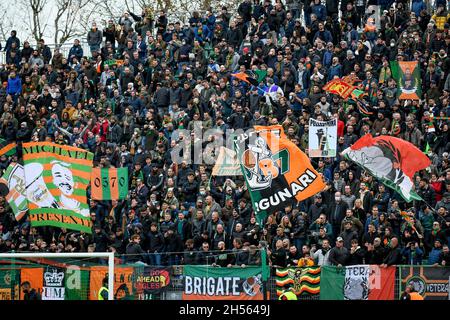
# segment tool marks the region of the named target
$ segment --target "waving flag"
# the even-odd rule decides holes
[[[259,69],[252,71],[255,75],[258,83],[265,82],[265,79],[267,75],[267,71],[266,70],[262,70]]]
[[[406,221],[408,227],[409,227],[413,230],[419,235],[421,235],[420,234],[416,228],[414,224],[413,217],[408,214],[407,212],[403,211],[400,212],[402,218]]]
[[[354,102],[355,102],[360,112],[363,116],[369,116],[374,114],[373,110],[364,98],[364,97],[368,96],[366,92],[359,89],[355,89],[351,94],[351,98],[350,99]]]
[[[342,80],[343,81],[351,85],[352,85],[356,82],[360,82],[363,80],[360,80],[356,74],[357,73],[351,72],[350,74],[341,78]]]
[[[16,152],[17,144],[13,142],[8,144],[6,140],[0,138],[0,156],[4,155],[9,156],[11,156],[15,154]]]
[[[258,82],[255,75],[255,77],[251,77],[253,76],[249,74],[244,72],[240,72],[238,73],[232,74],[232,76],[238,79],[254,86],[258,86],[259,83]]]
[[[93,154],[83,149],[46,142],[23,143],[23,153],[25,176],[26,192],[31,223],[32,226],[53,226],[91,233],[91,224],[89,208],[86,197],[86,188],[90,182],[92,166]]]
[[[234,144],[238,160],[248,188],[257,218],[261,221],[267,215],[282,209],[287,205],[310,197],[323,190],[325,186],[322,178],[312,165],[308,157],[293,143],[287,138],[281,125],[272,126],[255,126],[253,131],[247,134],[237,135]]]
[[[341,79],[333,79],[324,86],[323,89],[324,90],[334,94],[340,95],[343,99],[347,99],[352,93],[356,87],[346,82]]]
[[[363,168],[367,170],[374,176],[379,179],[387,186],[398,192],[405,200],[409,202],[413,200],[422,200],[422,198],[415,193],[413,189],[413,178],[415,173],[420,170],[427,168],[431,163],[430,159],[411,143],[398,138],[387,136],[381,136],[374,138],[368,133],[350,147],[343,151],[342,154]]]

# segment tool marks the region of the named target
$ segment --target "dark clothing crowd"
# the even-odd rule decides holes
[[[400,0],[343,0],[339,1],[301,0],[271,1],[245,0],[236,9],[210,8],[204,13],[193,12],[187,23],[171,20],[167,12],[153,12],[149,7],[140,14],[130,12],[101,26],[94,23],[87,36],[88,52],[77,39],[67,55],[52,49],[41,39],[34,48],[29,42],[22,43],[13,30],[5,45],[6,63],[0,70],[0,136],[4,141],[18,143],[17,155],[0,157],[0,170],[4,171],[12,161],[21,162],[21,143],[32,141],[48,141],[82,148],[94,153],[94,167],[127,167],[129,174],[129,195],[124,201],[89,201],[93,234],[51,227],[31,227],[27,214],[17,222],[4,194],[0,199],[0,252],[113,252],[126,263],[144,263],[153,265],[206,264],[222,266],[260,264],[262,250],[266,250],[271,266],[288,266],[374,264],[385,265],[410,264],[449,265],[450,215],[449,125],[450,107],[450,14],[448,1]],[[193,126],[200,121],[203,134],[208,129],[219,131],[248,129],[255,125],[282,125],[288,138],[307,154],[309,118],[320,120],[338,119],[337,157],[331,158],[311,158],[312,163],[327,184],[321,193],[270,215],[260,222],[254,213],[243,176],[212,176],[213,163],[196,163],[184,153],[183,161],[175,162],[171,154],[187,141],[202,139],[202,147],[217,138],[214,134],[198,137]],[[415,176],[415,191],[423,200],[409,202],[366,172],[341,156],[341,152],[367,133],[394,136],[410,142],[428,155],[432,165]],[[390,61],[417,61],[420,68],[421,100],[399,100]],[[332,78],[350,76],[365,94],[365,108],[322,90]],[[257,87],[231,76],[235,72],[250,72],[262,75]],[[218,153],[206,147],[202,152],[213,159]]]

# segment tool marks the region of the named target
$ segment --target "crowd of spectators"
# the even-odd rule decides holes
[[[270,264],[276,266],[325,264],[342,265],[367,263],[380,265],[411,264],[449,265],[450,215],[449,124],[450,108],[450,4],[444,0],[429,1],[303,0],[276,1],[244,0],[233,13],[225,7],[203,13],[193,12],[188,23],[169,21],[164,11],[143,10],[141,15],[129,12],[101,27],[94,22],[87,36],[89,52],[76,39],[67,57],[57,48],[52,50],[41,39],[34,48],[27,40],[22,44],[14,30],[5,44],[6,63],[0,67],[0,137],[8,142],[49,141],[79,147],[94,152],[94,167],[129,167],[129,196],[123,201],[89,201],[93,234],[50,227],[31,228],[28,216],[17,222],[4,196],[0,197],[0,252],[94,252],[113,251],[130,263],[140,262],[154,265],[195,264],[212,264],[220,266],[260,264],[262,250],[267,250]],[[281,124],[289,138],[307,153],[308,145],[308,121],[310,117],[316,119],[338,118],[338,153],[350,146],[364,134],[396,136],[412,143],[430,156],[433,165],[416,175],[415,188],[424,201],[405,202],[400,196],[342,157],[310,159],[326,181],[326,189],[317,195],[269,216],[261,223],[257,222],[243,178],[211,176],[212,165],[173,162],[170,153],[187,139],[199,139],[175,134],[177,129],[192,130],[194,121],[202,121],[203,129],[247,129],[254,125]],[[418,61],[421,72],[422,97],[419,101],[399,100],[389,61]],[[363,113],[357,106],[321,90],[330,79],[348,75],[358,76],[360,88],[367,93],[372,114]],[[262,70],[268,72],[257,89],[231,76],[232,72]],[[19,147],[17,155],[0,157],[1,172],[13,161],[22,161]],[[373,14],[365,8],[377,5],[376,29],[367,27],[367,19]],[[399,213],[406,210],[413,222],[406,222]],[[268,98],[261,91],[277,92]]]

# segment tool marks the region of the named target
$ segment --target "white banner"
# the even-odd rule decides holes
[[[310,118],[309,123],[309,158],[318,157],[336,157],[337,141],[337,119],[333,119],[328,121],[318,121]]]

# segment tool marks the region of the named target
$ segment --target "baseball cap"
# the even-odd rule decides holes
[[[342,237],[337,237],[337,241],[339,242],[343,242],[344,241]]]

